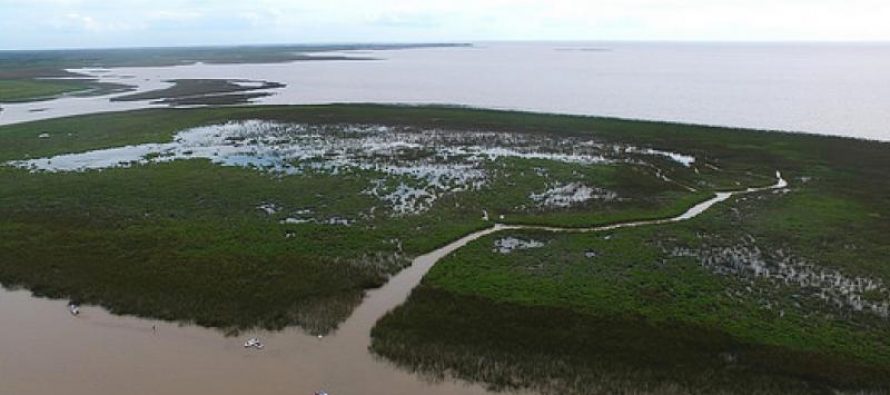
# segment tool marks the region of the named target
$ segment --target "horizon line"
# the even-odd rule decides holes
[[[376,45],[385,46],[415,45],[420,46],[472,46],[476,44],[493,43],[602,43],[631,44],[635,43],[646,44],[760,44],[813,44],[882,45],[890,45],[890,39],[872,40],[787,40],[783,39],[769,40],[707,40],[685,39],[540,39],[480,39],[482,40],[428,41],[329,41],[277,43],[243,43],[219,44],[154,45],[75,47],[23,48],[0,48],[0,52],[41,52],[64,51],[115,50],[162,49],[200,49],[251,48],[345,46],[372,46]]]

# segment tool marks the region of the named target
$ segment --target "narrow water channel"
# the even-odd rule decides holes
[[[332,336],[321,338],[313,337],[296,328],[275,332],[257,331],[238,338],[227,338],[217,331],[194,326],[112,315],[99,307],[84,306],[79,317],[68,315],[65,301],[34,298],[26,291],[0,290],[0,394],[31,395],[61,393],[73,395],[130,394],[189,394],[312,394],[316,391],[325,391],[332,395],[413,394],[487,394],[483,387],[458,381],[432,383],[369,354],[370,330],[382,316],[405,301],[411,291],[434,264],[448,254],[481,237],[507,229],[530,229],[565,232],[594,232],[688,220],[736,194],[750,193],[785,187],[787,183],[777,171],[777,182],[769,187],[721,193],[673,218],[631,222],[581,229],[529,226],[498,225],[473,233],[414,260],[412,265],[395,276],[383,287],[370,291],[362,303]],[[267,346],[262,350],[245,349],[242,345],[244,337],[259,336]]]

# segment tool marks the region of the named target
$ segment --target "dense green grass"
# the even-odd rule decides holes
[[[888,389],[890,369],[890,330],[886,320],[861,313],[843,315],[823,304],[791,295],[804,293],[793,288],[773,290],[771,284],[761,283],[759,292],[745,293],[748,283],[736,277],[716,275],[689,258],[673,258],[662,249],[663,245],[696,239],[696,233],[709,232],[717,214],[681,224],[589,234],[558,234],[516,230],[479,239],[437,264],[405,304],[385,317],[374,330],[374,351],[412,369],[435,375],[452,374],[498,387],[525,387],[574,393],[612,393],[630,390],[685,393],[826,392],[832,389]],[[492,251],[494,240],[509,236],[545,242],[543,248],[515,251],[506,255]],[[743,233],[726,229],[720,237],[732,238]],[[763,308],[765,298],[774,303],[770,309]],[[721,359],[732,356],[731,363]]]
[[[384,212],[372,219],[361,219],[379,201],[362,192],[378,174],[357,172],[335,176],[316,174],[283,176],[242,168],[223,167],[199,160],[78,173],[30,173],[24,169],[0,168],[0,228],[5,237],[0,246],[0,282],[26,286],[37,293],[101,304],[119,312],[198,322],[208,326],[243,328],[258,325],[275,328],[295,324],[320,333],[331,330],[348,315],[364,289],[379,286],[413,257],[489,224],[481,220],[483,208],[510,221],[578,226],[675,215],[707,194],[691,194],[632,165],[578,166],[519,159],[494,161],[488,165],[499,175],[483,191],[443,196],[428,213],[391,218]],[[52,120],[0,128],[0,162],[148,142],[165,142],[183,128],[241,118],[260,118],[304,122],[361,122],[388,123],[399,116],[426,109],[321,106],[317,107],[180,110],[153,110]],[[583,180],[605,186],[633,199],[615,204],[593,202],[576,208],[553,211],[522,209],[530,192],[546,189],[546,182],[529,169],[544,166],[554,179]],[[311,208],[316,216],[359,219],[353,226],[283,225],[278,222],[296,209]],[[273,202],[289,210],[270,217],[256,207]],[[47,132],[51,138],[37,138]]]
[[[445,210],[430,216],[456,217],[448,221],[431,221],[427,218],[409,218],[399,221],[380,220],[349,227],[306,224],[285,226],[277,222],[285,215],[269,216],[256,207],[270,201],[289,208],[312,208],[316,215],[354,217],[374,201],[362,193],[364,176],[323,176],[275,177],[244,169],[222,167],[203,161],[182,161],[161,165],[73,174],[34,174],[12,169],[0,169],[2,210],[0,275],[4,284],[25,285],[38,294],[73,298],[110,307],[115,312],[145,315],[174,320],[192,320],[202,325],[230,328],[243,328],[260,325],[274,329],[296,324],[317,333],[328,332],[347,316],[365,288],[381,286],[387,277],[407,263],[405,254],[416,255],[483,225],[476,215],[459,217]],[[410,237],[423,227],[425,237]],[[401,252],[392,239],[404,240]]]
[[[315,331],[327,331],[348,314],[352,306],[333,306],[335,310],[319,317],[297,317],[302,306],[320,298],[323,305],[352,294],[352,304],[365,287],[380,285],[388,275],[405,263],[401,260],[376,262],[360,254],[365,247],[380,253],[395,248],[359,229],[302,225],[298,239],[284,239],[287,229],[255,207],[274,197],[282,204],[301,207],[311,203],[307,197],[290,191],[308,189],[327,196],[328,208],[342,213],[357,203],[358,190],[349,178],[270,178],[239,169],[223,168],[199,160],[148,167],[81,174],[32,174],[4,169],[3,218],[3,261],[4,283],[30,285],[37,294],[68,296],[105,305],[118,312],[154,315],[166,319],[190,319],[203,325],[247,327],[259,324],[272,328],[297,323]]]
[[[32,79],[9,79],[0,81],[0,103],[8,103],[38,101],[52,99],[64,94],[71,94],[81,96],[97,96],[126,91],[130,89],[128,86],[110,83],[100,83],[93,80],[54,80]]]
[[[758,229],[750,224],[772,222],[774,213],[768,211],[736,221],[731,206],[686,224],[618,231],[603,234],[559,235],[536,232],[510,232],[480,239],[437,264],[405,304],[383,318],[374,329],[372,350],[408,368],[434,376],[452,375],[498,388],[533,388],[547,392],[604,394],[613,393],[831,393],[835,390],[890,392],[890,326],[884,318],[837,309],[806,297],[806,291],[795,287],[779,287],[760,281],[753,292],[745,291],[751,284],[737,277],[716,275],[689,258],[673,258],[661,248],[666,244],[694,245],[703,231],[726,240],[730,246],[735,238],[756,232],[764,250],[774,243],[797,246],[797,252],[824,247],[824,243],[786,242],[769,234],[782,235],[783,229]],[[837,247],[845,256],[839,261],[829,254],[815,259],[820,264],[887,280],[886,240],[873,245],[861,240],[855,253]],[[546,242],[544,248],[516,251],[507,255],[491,252],[495,239],[512,236]],[[819,222],[833,230],[849,218],[829,223],[823,218],[807,222],[812,226]],[[779,197],[755,203],[775,208],[784,204]],[[882,228],[880,223],[866,221],[858,226]],[[738,204],[742,210],[754,210],[746,201]],[[795,205],[822,204],[795,199]],[[850,242],[843,237],[835,247]]]
[[[404,305],[385,317],[375,328],[373,350],[405,367],[436,376],[454,375],[500,388],[527,388],[566,393],[830,393],[834,390],[890,392],[890,324],[885,317],[830,305],[814,297],[814,289],[741,275],[718,274],[693,258],[673,256],[671,250],[730,247],[746,244],[766,252],[780,249],[825,269],[890,282],[890,221],[890,180],[878,175],[890,169],[890,148],[887,144],[848,140],[739,131],[737,136],[724,136],[722,145],[696,133],[707,129],[687,127],[690,134],[701,138],[689,143],[683,153],[698,146],[713,146],[708,155],[725,168],[740,168],[760,160],[782,170],[791,183],[789,193],[764,193],[734,198],[690,222],[593,234],[558,234],[525,231],[499,234],[480,239],[437,264]],[[546,242],[543,248],[516,251],[505,255],[492,251],[495,239],[510,236]],[[675,125],[649,125],[656,132],[671,134]],[[870,298],[887,301],[887,293],[874,293]]]
[[[386,316],[374,329],[372,350],[404,367],[434,379],[451,376],[482,383],[495,390],[533,389],[545,393],[602,394],[834,394],[833,389],[886,391],[888,368],[867,364],[854,358],[795,350],[742,340],[714,327],[694,325],[678,320],[653,322],[642,316],[629,313],[614,315],[581,314],[567,308],[500,302],[478,296],[457,294],[424,283],[414,291],[407,303]]]
[[[374,350],[400,364],[435,374],[447,372],[496,386],[612,392],[638,389],[656,392],[811,392],[839,388],[881,388],[890,367],[887,320],[825,305],[806,296],[808,291],[713,272],[691,257],[673,256],[673,249],[732,247],[751,237],[764,252],[783,248],[822,267],[890,282],[887,262],[890,207],[890,147],[886,144],[840,138],[635,121],[437,107],[404,107],[367,105],[150,110],[50,120],[0,128],[0,162],[150,142],[165,142],[183,128],[242,119],[271,119],[285,122],[388,125],[594,137],[599,141],[678,151],[696,156],[697,172],[671,163],[655,163],[680,184],[661,182],[650,167],[623,164],[580,166],[525,159],[502,159],[486,165],[496,176],[485,190],[445,196],[421,216],[360,218],[353,226],[284,225],[255,207],[269,201],[290,209],[311,208],[319,215],[359,218],[378,202],[361,192],[376,174],[368,172],[282,176],[195,160],[82,173],[36,173],[0,167],[0,283],[31,288],[35,293],[99,303],[116,311],[230,328],[297,325],[322,334],[349,315],[364,289],[380,285],[411,258],[483,226],[481,209],[506,222],[575,227],[675,215],[719,189],[772,184],[776,168],[790,181],[791,192],[737,197],[690,222],[596,234],[558,234],[518,232],[516,236],[545,241],[547,246],[504,255],[491,252],[498,235],[476,241],[437,265],[406,304],[387,316],[374,331]],[[632,199],[612,202],[592,201],[574,208],[555,210],[528,209],[529,193],[544,190],[548,184],[531,169],[542,168],[560,181],[587,181]],[[699,188],[691,193],[680,185]]]
[[[68,80],[0,80],[0,102],[14,102],[29,101],[52,98],[65,93],[81,91],[89,89],[89,86],[82,83]]]

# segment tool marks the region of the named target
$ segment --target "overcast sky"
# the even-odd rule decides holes
[[[665,40],[760,41],[890,41],[890,1],[886,0],[311,0],[0,0],[0,49],[208,45],[296,43],[461,41],[501,40]]]

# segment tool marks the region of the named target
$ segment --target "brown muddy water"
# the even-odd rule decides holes
[[[296,328],[277,332],[255,331],[236,338],[226,337],[218,331],[187,325],[112,315],[99,307],[83,306],[78,317],[70,316],[65,301],[34,298],[26,291],[0,290],[0,394],[19,395],[69,394],[74,395],[129,394],[189,394],[311,394],[322,390],[332,395],[357,394],[486,394],[485,387],[456,380],[431,382],[370,354],[370,330],[384,314],[402,303],[428,270],[443,257],[474,240],[506,229],[534,229],[556,231],[596,231],[688,220],[735,194],[758,192],[788,186],[777,172],[777,183],[771,187],[721,193],[676,217],[664,220],[638,221],[586,229],[567,229],[497,225],[468,235],[428,254],[416,258],[411,266],[392,278],[385,286],[369,292],[363,302],[333,335],[321,338],[313,337]],[[258,336],[265,344],[264,350],[247,349],[242,346],[247,337]]]

